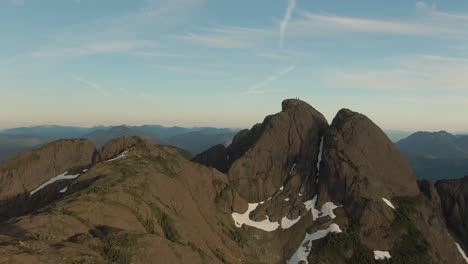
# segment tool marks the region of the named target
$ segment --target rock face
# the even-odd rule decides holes
[[[100,161],[105,161],[115,157],[133,146],[143,141],[143,139],[137,136],[130,137],[124,136],[112,140],[105,144],[102,148],[100,152]]]
[[[327,122],[323,115],[306,103],[298,100],[291,99],[283,101],[281,113],[266,117],[262,124],[254,126],[251,132],[243,131],[234,139],[232,144],[229,148],[232,155],[233,162],[228,172],[229,177],[239,194],[249,201],[263,201],[269,198],[283,186],[288,185],[288,189],[294,189],[310,196],[315,193],[315,180],[317,172],[316,166],[320,147],[321,138],[328,126]],[[236,157],[245,152],[240,158]]]
[[[94,145],[88,140],[83,140],[59,140],[46,145],[38,149],[22,153],[0,164],[0,215],[7,215],[19,213],[22,207],[21,203],[28,199],[31,191],[32,191],[48,180],[67,171],[71,172],[77,169],[88,167],[96,161],[97,157],[96,151]]]
[[[465,249],[468,249],[468,176],[461,179],[445,180],[437,181],[436,185],[440,198],[443,210],[447,224],[450,229],[464,246]]]
[[[364,115],[345,109],[339,111],[329,128],[325,134],[323,156],[319,176],[319,204],[331,201],[342,205],[348,215],[348,219],[357,235],[359,243],[365,248],[372,250],[382,250],[390,252],[393,261],[400,263],[443,263],[452,262],[463,263],[461,256],[457,251],[454,241],[448,234],[445,226],[437,193],[433,185],[429,183],[422,183],[421,187],[427,196],[420,193],[416,179],[413,175],[409,166],[401,154],[386,136],[383,131]],[[353,260],[358,253],[358,249],[354,248]]]
[[[199,154],[194,158],[193,157],[192,161],[198,163],[203,164],[206,166],[215,168],[221,172],[225,172],[228,170],[229,166],[228,153],[226,147],[223,145],[217,145]]]
[[[416,196],[419,192],[416,180],[412,173],[411,169],[401,154],[380,128],[364,115],[345,109],[338,112],[324,138],[324,149],[323,159],[319,181],[321,185],[320,199],[330,200],[338,202],[352,202],[356,197],[373,200],[378,200],[384,197],[391,198],[401,196]]]

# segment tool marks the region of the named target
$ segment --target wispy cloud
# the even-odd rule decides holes
[[[468,15],[444,12],[419,1],[415,6],[416,15],[405,18],[391,19],[355,17],[300,11],[296,17],[291,17],[295,7],[295,2],[290,0],[284,17],[280,24],[280,48],[283,44],[286,32],[291,41],[301,39],[310,39],[326,37],[355,37],[355,33],[371,35],[394,35],[408,37],[447,39],[468,40]],[[252,49],[266,48],[279,34],[270,28],[219,26],[214,28],[199,30],[198,32],[181,35],[180,39],[200,45],[219,48]]]
[[[72,77],[72,79],[81,83],[85,85],[86,87],[94,89],[96,92],[104,96],[109,96],[110,94],[107,90],[98,84],[97,83],[86,80],[81,77],[77,75],[73,74]]]
[[[459,96],[456,97],[452,96],[444,96],[442,97],[402,97],[398,98],[398,101],[402,103],[412,104],[431,105],[459,105],[464,106],[468,105],[468,96],[463,97]]]
[[[25,4],[25,0],[10,0],[10,2],[14,5],[19,6],[23,6]]]
[[[224,72],[216,71],[206,70],[198,68],[193,67],[179,66],[155,66],[158,68],[163,70],[175,72],[180,73],[190,74],[203,75],[222,75],[223,73]]]
[[[283,19],[280,24],[280,42],[279,42],[281,49],[283,46],[284,42],[285,34],[288,24],[292,17],[292,14],[296,6],[296,0],[288,0],[288,4],[285,15]]]
[[[205,29],[197,33],[190,33],[181,36],[178,38],[199,45],[218,48],[253,48],[259,46],[260,43],[272,38],[275,34],[272,30],[266,29],[243,27],[223,26],[209,29]]]
[[[426,55],[411,55],[390,59],[392,66],[386,66],[379,69],[374,68],[370,69],[337,69],[329,71],[327,75],[328,79],[328,84],[333,87],[357,87],[372,90],[380,90],[392,92],[411,91],[448,91],[464,93],[468,92],[468,74],[468,59],[442,56]]]
[[[144,48],[153,48],[159,46],[159,42],[151,41],[132,40],[130,41],[109,41],[105,42],[85,43],[80,46],[49,48],[43,50],[37,51],[32,53],[32,56],[39,57],[66,57],[81,56],[99,54],[117,53],[121,53],[128,52]]]
[[[269,76],[264,80],[249,87],[243,93],[242,91],[242,95],[262,94],[267,92],[268,90],[263,89],[275,81],[291,72],[295,69],[295,65],[291,65],[275,74]]]
[[[166,52],[150,51],[134,51],[127,53],[130,55],[138,56],[139,57],[158,58],[165,58],[184,59],[197,58],[201,58],[201,56],[185,54],[175,53]]]

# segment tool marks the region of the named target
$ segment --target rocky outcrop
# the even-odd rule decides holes
[[[342,203],[350,203],[357,198],[372,200],[379,200],[383,197],[390,198],[401,196],[413,196],[418,195],[419,191],[416,180],[409,166],[402,155],[379,127],[364,115],[345,109],[338,112],[324,138],[324,151],[319,181],[321,185],[320,198],[325,201],[330,200]]]
[[[0,215],[5,216],[18,214],[25,210],[25,204],[30,198],[30,192],[36,189],[42,184],[50,179],[67,171],[72,173],[88,167],[97,160],[97,154],[94,145],[88,140],[79,139],[77,140],[59,140],[48,144],[40,148],[22,153],[0,164]]]
[[[250,132],[242,131],[234,140],[228,151],[230,158],[235,160],[232,164],[228,172],[229,177],[239,194],[249,201],[264,201],[280,190],[281,186],[285,186],[289,190],[302,193],[306,196],[312,196],[315,192],[315,181],[317,170],[316,165],[318,158],[321,138],[328,126],[327,122],[323,115],[303,101],[292,99],[282,101],[282,112],[266,117],[261,125],[254,126]]]
[[[416,180],[409,166],[401,154],[380,128],[364,115],[345,109],[339,111],[325,134],[323,156],[319,176],[319,204],[331,201],[342,205],[348,215],[349,222],[358,236],[358,241],[363,247],[372,250],[382,250],[390,252],[393,261],[400,263],[445,263],[450,262],[463,263],[461,256],[457,251],[454,241],[448,234],[445,226],[437,193],[433,185],[429,182],[422,182],[420,185],[425,195],[421,194]]]
[[[223,145],[217,145],[199,154],[191,160],[194,162],[202,164],[209,167],[215,168],[221,172],[226,172],[228,169],[230,164],[229,163],[229,158],[227,150],[225,146]]]
[[[461,179],[441,180],[436,182],[436,187],[439,194],[443,210],[448,227],[463,245],[465,249],[468,249],[468,176]]]
[[[136,136],[130,137],[124,136],[112,140],[107,143],[101,148],[100,155],[100,161],[105,161],[113,158],[117,156],[126,150],[145,140],[140,137]]]

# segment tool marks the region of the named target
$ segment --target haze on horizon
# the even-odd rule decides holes
[[[322,112],[330,123],[338,109],[347,108],[366,114],[384,129],[468,132],[468,73],[468,1],[409,1],[359,0],[345,6],[337,2],[301,0],[268,1],[168,0],[104,0],[100,1],[84,0],[0,0],[0,31],[2,35],[0,46],[0,128],[48,124],[86,126],[127,124],[132,125],[149,124],[243,128],[262,121],[265,115],[279,111],[282,99],[298,97]]]

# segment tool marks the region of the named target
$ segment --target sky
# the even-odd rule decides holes
[[[330,123],[339,109],[348,108],[366,115],[384,129],[464,132],[468,130],[468,0],[425,1],[393,0],[320,1],[316,0],[30,0],[0,0],[0,128],[49,124],[86,126],[127,124],[132,125],[150,124],[244,128],[262,121],[265,116],[280,111],[282,99],[299,97],[324,114]]]

